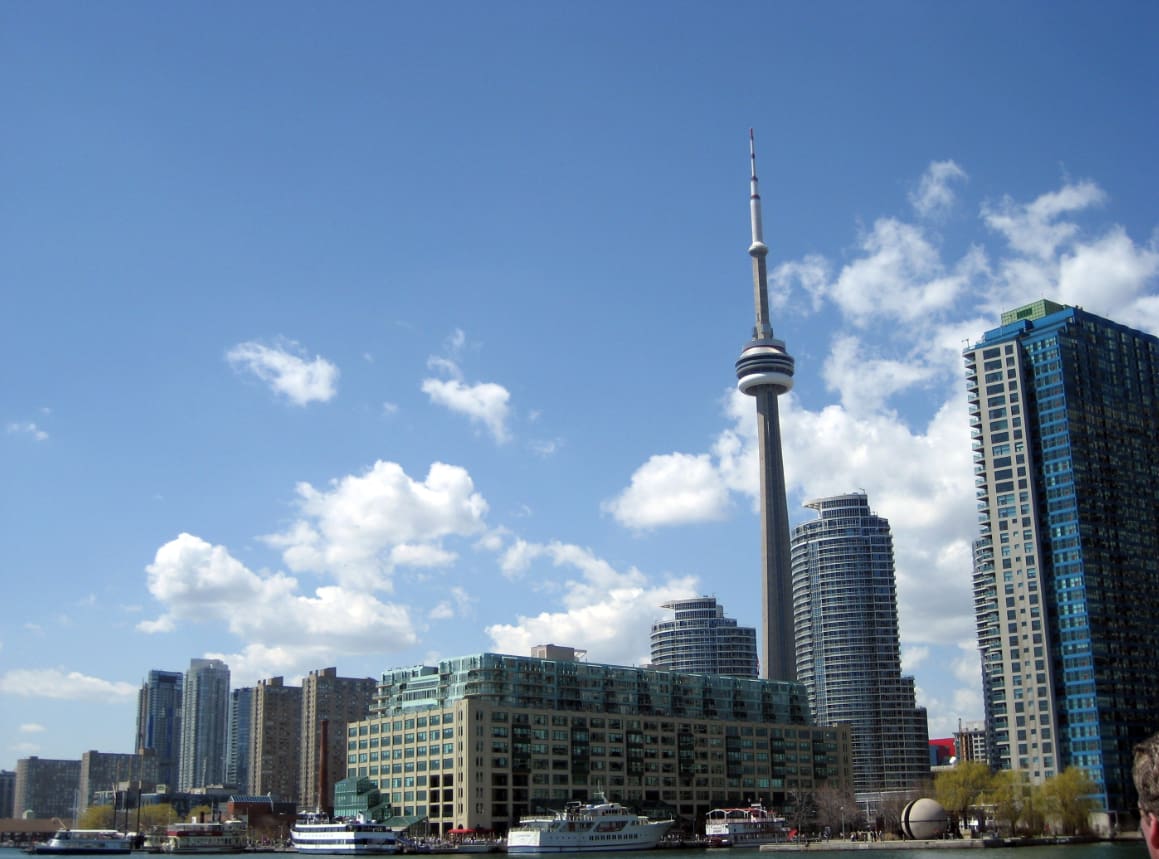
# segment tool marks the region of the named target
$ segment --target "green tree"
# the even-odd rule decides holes
[[[952,768],[938,773],[934,782],[936,799],[950,815],[954,831],[960,835],[960,822],[978,803],[980,799],[990,788],[992,777],[988,765],[977,761],[962,761]]]
[[[169,824],[177,819],[177,815],[170,804],[159,804],[143,805],[140,809],[139,828],[142,833],[155,833],[164,831]],[[134,821],[136,821],[136,811],[134,811]]]
[[[78,817],[77,828],[82,829],[113,829],[113,805],[91,805]]]
[[[1030,787],[1023,771],[1007,770],[1000,770],[992,776],[991,786],[983,800],[993,807],[995,819],[999,827],[999,831],[1003,831],[1002,824],[1005,824],[1005,833],[1011,836],[1015,836],[1019,821],[1023,818],[1024,809],[1029,801]]]
[[[1043,793],[1047,808],[1051,816],[1059,822],[1062,833],[1070,835],[1079,835],[1088,833],[1090,813],[1098,806],[1093,796],[1097,788],[1084,770],[1071,765],[1061,773],[1045,781],[1043,785]]]

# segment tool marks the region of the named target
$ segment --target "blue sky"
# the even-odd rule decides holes
[[[792,523],[806,520],[805,499],[859,489],[894,528],[904,667],[913,673],[935,737],[981,715],[969,579],[975,505],[960,351],[1011,307],[1045,296],[1159,332],[1159,226],[1156,164],[1159,8],[1153,2],[886,3],[106,3],[8,3],[0,11],[0,248],[0,564],[0,768],[27,756],[76,758],[86,750],[131,751],[137,688],[150,669],[185,670],[193,656],[226,658],[237,686],[333,665],[350,677],[482,650],[522,653],[544,641],[585,648],[594,662],[640,663],[665,599],[712,593],[741,624],[760,626],[754,403],[736,393],[733,364],[753,325],[748,222],[748,127],[755,128],[777,333],[797,360],[796,388],[781,404]]]

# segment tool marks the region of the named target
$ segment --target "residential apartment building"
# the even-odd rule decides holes
[[[706,673],[740,677],[758,677],[756,628],[738,626],[737,621],[724,615],[724,610],[713,597],[703,597],[665,602],[661,607],[670,611],[673,616],[653,623],[651,630],[651,664],[655,667],[686,673]]]
[[[78,813],[82,814],[91,805],[111,804],[119,792],[123,793],[139,788],[152,791],[156,784],[156,773],[155,758],[150,752],[143,755],[89,751],[81,755],[78,785]]]
[[[222,660],[193,658],[184,679],[178,790],[186,791],[224,783],[226,771],[230,673],[228,667]]]
[[[250,782],[250,767],[253,725],[252,727],[254,695],[253,686],[230,690],[229,718],[227,740],[227,759],[225,775],[225,784],[245,791]]]
[[[259,681],[252,691],[251,735],[248,767],[249,779],[247,790],[251,795],[268,795],[296,802],[300,792],[302,687],[284,685],[282,676]]]
[[[58,818],[64,821],[72,821],[79,812],[79,784],[81,764],[78,760],[41,759],[34,756],[17,761],[14,791],[13,817],[18,818],[27,816],[36,819],[47,819]]]
[[[149,750],[155,755],[158,782],[170,789],[176,788],[178,778],[181,744],[181,729],[183,674],[179,672],[152,670],[139,691],[137,723],[134,750],[138,752]]]
[[[299,807],[305,810],[325,810],[332,805],[334,785],[346,775],[345,737],[347,724],[367,718],[377,684],[373,678],[339,678],[335,667],[311,671],[303,680],[301,712],[301,753],[299,775]]]
[[[384,673],[369,718],[347,727],[347,776],[370,778],[399,814],[428,816],[433,831],[444,833],[455,827],[481,827],[504,833],[524,816],[601,793],[645,810],[663,807],[699,824],[711,806],[745,805],[757,799],[779,808],[825,784],[847,791],[853,785],[849,739],[846,727],[820,728],[810,723],[806,692],[800,683],[586,663],[576,659],[572,649],[554,646],[549,659],[485,653]]]
[[[974,593],[991,764],[1024,772],[1036,784],[1075,764],[1097,784],[1098,800],[1109,813],[1132,812],[1136,799],[1130,776],[1133,744],[1159,729],[1159,687],[1154,678],[1154,656],[1159,650],[1159,612],[1150,596],[1159,582],[1159,338],[1072,307],[1042,300],[1002,315],[1001,325],[964,350],[980,532],[975,546]]]
[[[914,679],[901,673],[899,631],[892,537],[888,521],[872,513],[865,493],[851,493],[813,500],[804,505],[818,512],[819,517],[794,528],[791,546],[797,678],[807,688],[812,714],[818,725],[846,724],[851,728],[854,782],[857,799],[875,809],[883,794],[919,788],[930,779],[930,757],[926,710],[916,706]]]

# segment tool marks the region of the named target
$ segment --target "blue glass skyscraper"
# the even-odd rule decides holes
[[[1073,307],[1042,301],[1003,314],[1002,323],[964,350],[980,530],[975,546],[974,595],[991,761],[994,767],[1024,771],[1036,784],[1076,764],[1098,785],[1098,799],[1110,815],[1133,810],[1132,745],[1159,729],[1159,689],[1153,664],[1159,651],[1159,614],[1153,596],[1159,586],[1159,339]]]

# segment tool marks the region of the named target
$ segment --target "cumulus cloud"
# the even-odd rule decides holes
[[[0,693],[26,698],[43,698],[48,699],[115,703],[133,699],[139,690],[135,684],[121,681],[112,681],[58,668],[43,669],[12,669],[0,676]],[[29,732],[37,730],[37,726],[28,726]]]
[[[964,170],[951,160],[931,162],[921,178],[917,189],[910,194],[910,202],[918,215],[924,218],[931,218],[945,215],[953,206],[955,199],[952,183],[967,180],[967,175]]]
[[[339,655],[391,652],[414,644],[416,637],[409,610],[404,606],[382,602],[364,590],[330,586],[317,587],[311,595],[299,594],[297,581],[283,573],[254,572],[233,556],[224,546],[214,545],[194,535],[184,533],[160,547],[147,570],[147,588],[164,608],[163,618],[138,625],[144,633],[173,629],[184,623],[222,623],[241,640],[252,643],[226,659],[233,671],[252,678],[313,666]]]
[[[485,628],[498,652],[526,655],[537,644],[553,643],[585,649],[591,661],[621,664],[638,664],[648,659],[650,627],[660,605],[668,600],[691,597],[698,593],[696,578],[690,577],[673,579],[657,585],[650,585],[646,576],[634,567],[622,572],[584,547],[559,542],[540,544],[519,540],[507,549],[500,562],[506,575],[527,577],[533,570],[538,588],[559,592],[563,610],[543,612],[533,617],[520,617],[514,624],[496,624]],[[554,581],[551,570],[571,570],[579,576]]]
[[[510,392],[504,387],[496,383],[486,382],[471,384],[465,382],[457,358],[467,347],[466,334],[460,329],[455,329],[443,346],[450,356],[432,356],[427,360],[428,368],[449,378],[425,378],[420,385],[421,389],[433,403],[465,416],[473,423],[483,427],[500,445],[510,440],[508,425],[510,418]]]
[[[429,396],[431,402],[463,415],[486,428],[496,442],[503,443],[511,440],[508,427],[510,394],[505,387],[495,383],[467,384],[458,379],[444,380],[429,378],[422,381],[421,390]]]
[[[603,503],[601,508],[627,527],[638,529],[723,519],[728,509],[729,501],[728,494],[710,457],[706,454],[694,455],[675,453],[653,456],[632,475],[630,485],[616,497]]]
[[[297,486],[299,518],[281,533],[264,537],[266,542],[282,551],[283,560],[292,572],[329,573],[346,587],[390,590],[392,574],[397,567],[443,567],[456,560],[457,554],[442,544],[445,539],[483,534],[488,506],[464,468],[435,462],[422,482],[410,478],[398,463],[379,461],[363,474],[347,476],[331,483],[329,490],[320,490],[305,482]]]
[[[277,394],[283,395],[296,405],[303,406],[315,401],[326,402],[337,394],[338,367],[320,356],[309,359],[297,343],[286,341],[276,346],[268,346],[256,341],[246,341],[235,346],[227,352],[226,358],[236,371],[252,374],[265,383]]]
[[[1105,193],[1093,182],[1086,181],[1075,184],[1068,184],[1057,191],[1044,194],[1027,204],[1020,204],[1007,196],[997,203],[984,205],[982,211],[983,221],[991,229],[1003,236],[1013,250],[1021,254],[1044,260],[1053,256],[1060,246],[1078,234],[1079,226],[1072,222],[1056,220],[1062,215],[1078,212],[1103,203],[1106,199]]]

